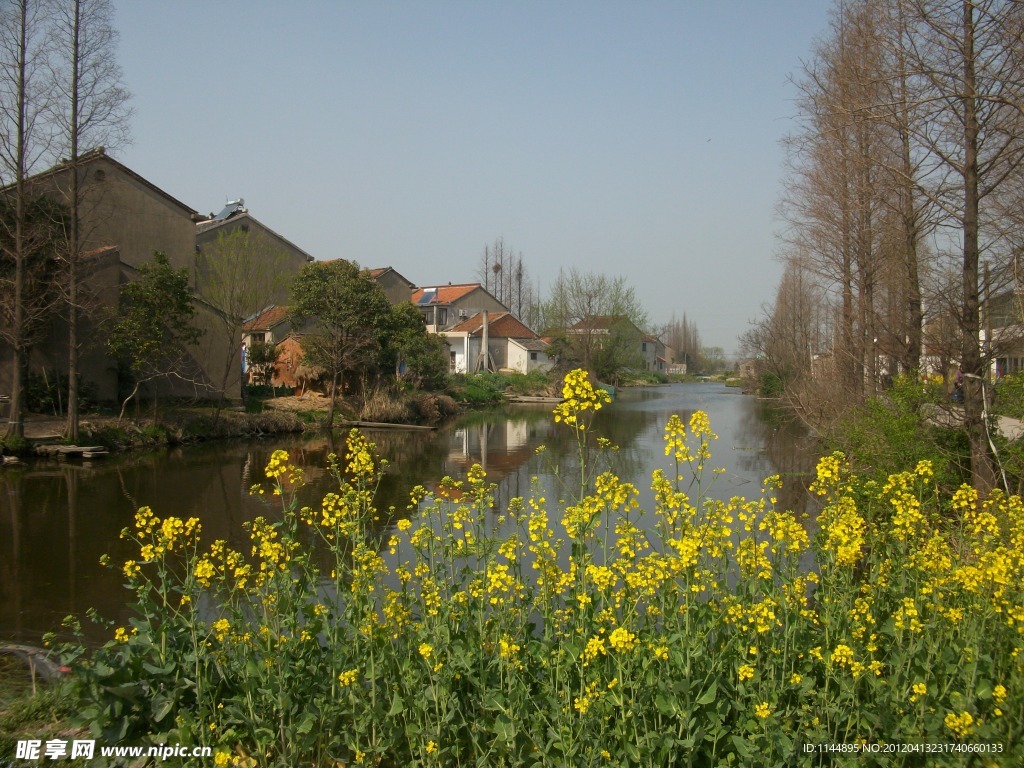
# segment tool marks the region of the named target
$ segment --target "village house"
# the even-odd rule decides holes
[[[282,280],[275,294],[265,297],[267,303],[284,304],[288,302],[290,278],[296,275],[304,265],[314,261],[314,257],[255,218],[244,205],[244,198],[227,203],[221,211],[196,223],[195,244],[197,271],[195,283],[201,294],[204,283],[203,257],[219,239],[237,232],[245,232],[257,251],[282,256],[275,260],[275,267],[284,267],[286,280]]]
[[[242,330],[242,341],[243,351],[247,351],[254,343],[273,343],[278,349],[277,363],[271,383],[276,387],[303,388],[310,384],[305,375],[308,371],[302,367],[301,335],[313,331],[314,323],[308,320],[299,327],[293,326],[289,306],[273,305],[246,320]],[[392,305],[408,301],[415,285],[391,267],[365,269],[366,276],[380,286]],[[247,368],[245,376],[247,383],[256,383],[253,370]]]
[[[581,320],[565,331],[571,341],[575,340],[578,345],[591,350],[599,349],[615,334],[635,339],[633,348],[635,367],[639,370],[666,373],[672,362],[672,352],[661,340],[651,334],[646,334],[627,318],[622,316],[597,316]]]
[[[547,355],[547,344],[522,322],[506,311],[492,313],[484,311],[462,321],[441,334],[449,348],[450,371],[454,373],[468,373],[483,370],[508,370],[526,374],[535,370],[546,371],[554,365]]]
[[[188,269],[195,290],[195,231],[199,213],[114,159],[100,148],[81,155],[78,168],[81,192],[80,225],[84,266],[81,286],[85,308],[80,317],[79,338],[91,341],[81,348],[79,364],[81,378],[99,401],[117,401],[119,390],[117,363],[104,349],[101,322],[117,310],[120,285],[137,278],[139,266],[150,263],[156,251],[165,253],[172,267]],[[222,335],[207,332],[192,351],[186,378],[161,381],[160,390],[163,395],[217,397],[228,350]],[[46,338],[32,348],[28,366],[30,373],[63,374],[67,369],[67,325],[61,314],[53,316]],[[66,198],[71,172],[70,164],[62,163],[27,180],[32,193],[46,195],[63,202]],[[12,354],[8,346],[0,341],[0,393],[10,390]],[[213,328],[217,322],[216,310],[203,300],[197,301],[195,325],[200,328]],[[240,368],[237,364],[227,384],[230,393],[239,392]]]
[[[240,200],[229,204],[221,213],[207,218],[98,148],[82,155],[78,164],[83,265],[82,290],[85,308],[80,317],[79,338],[89,340],[80,351],[80,376],[97,401],[116,402],[120,393],[117,363],[104,348],[102,323],[118,309],[121,286],[138,278],[139,268],[152,262],[155,251],[164,253],[174,269],[186,269],[196,296],[194,325],[205,332],[191,350],[184,377],[161,380],[156,386],[161,396],[238,399],[241,391],[242,371],[241,339],[230,341],[223,335],[220,314],[204,297],[202,253],[220,234],[238,229],[254,232],[288,255],[288,270],[296,272],[313,258],[250,215]],[[64,374],[67,369],[67,325],[61,314],[54,315],[45,338],[32,348],[28,366],[31,373]],[[28,180],[31,192],[65,202],[71,178],[71,164],[62,163]],[[12,353],[7,345],[0,341],[0,393],[10,390]],[[221,387],[226,360],[234,360],[223,393]],[[285,296],[270,298],[282,302]]]
[[[412,292],[411,301],[420,310],[429,333],[442,333],[463,321],[481,312],[508,312],[509,308],[503,304],[478,283],[468,284],[449,284],[440,286],[418,288]]]
[[[415,284],[396,271],[391,266],[369,270],[370,277],[381,287],[391,304],[395,305],[409,301],[412,294],[415,289]]]

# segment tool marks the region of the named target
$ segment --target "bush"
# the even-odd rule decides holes
[[[30,373],[27,377],[25,395],[27,408],[29,412],[62,416],[66,413],[69,380],[67,375],[62,373],[49,374],[45,373],[40,374]],[[79,379],[79,413],[86,413],[95,409],[96,397],[96,388],[93,383]]]
[[[30,444],[26,438],[19,436],[10,436],[6,437],[0,437],[0,454],[19,456],[23,456],[28,454],[30,450]]]
[[[891,388],[879,396],[872,398],[842,419],[827,440],[831,448],[843,451],[860,472],[882,483],[890,474],[897,473],[921,460],[929,460],[935,469],[939,485],[952,490],[969,477],[969,448],[962,430],[936,425],[937,417],[946,403],[946,397],[940,382],[931,381],[923,383],[914,376],[902,376],[895,379]]]
[[[554,388],[550,374],[535,370],[528,374],[483,372],[474,374],[455,374],[450,377],[448,388],[454,398],[460,402],[476,406],[497,404],[503,401],[506,393],[526,395],[533,394],[547,394]]]
[[[90,657],[81,645],[69,648],[81,718],[110,741],[182,743],[214,747],[216,765],[376,764],[381,765],[820,765],[802,745],[947,744],[954,750],[999,744],[1006,765],[1024,760],[1020,724],[1024,709],[1024,657],[1017,654],[1024,622],[1024,501],[996,493],[985,501],[965,486],[940,504],[931,465],[925,460],[879,484],[857,477],[838,453],[821,459],[812,489],[824,504],[813,539],[793,514],[773,508],[778,478],[766,479],[762,499],[717,501],[705,495],[716,474],[705,470],[714,436],[704,413],[669,420],[664,434],[673,471],[653,471],[654,509],[646,525],[634,487],[586,460],[605,443],[591,436],[592,415],[606,402],[581,373],[571,375],[555,415],[578,441],[581,486],[563,488],[564,503],[555,508],[540,487],[498,511],[482,468],[472,467],[465,482],[445,478],[431,498],[421,486],[411,490],[410,519],[399,520],[381,553],[373,494],[385,466],[355,429],[348,437],[345,462],[328,459],[338,488],[312,509],[295,503],[303,474],[282,450],[274,453],[255,492],[279,504],[279,523],[257,518],[241,551],[220,540],[202,547],[198,519],[158,518],[144,507],[124,535],[138,545],[138,555],[119,566],[136,600],[134,618]],[[862,764],[861,754],[829,753],[828,764]]]

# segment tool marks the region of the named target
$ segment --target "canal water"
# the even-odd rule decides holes
[[[261,515],[273,518],[277,510],[269,500],[248,494],[275,449],[289,450],[293,462],[306,468],[302,502],[314,503],[333,487],[325,468],[328,452],[344,453],[344,446],[321,434],[238,442],[223,442],[92,461],[49,461],[0,470],[0,640],[38,643],[45,632],[57,629],[63,617],[95,608],[105,617],[123,623],[127,617],[121,572],[98,564],[104,552],[117,564],[137,553],[118,536],[140,506],[151,506],[157,516],[199,517],[205,539],[224,539],[245,552],[248,539],[243,524]],[[710,492],[714,497],[758,497],[763,477],[778,473],[784,478],[778,506],[802,513],[808,503],[806,488],[816,458],[815,445],[796,425],[781,420],[755,399],[717,383],[698,383],[623,390],[614,404],[598,413],[592,431],[618,446],[611,459],[615,472],[641,489],[641,506],[650,509],[650,474],[656,468],[671,469],[663,447],[663,428],[673,413],[687,420],[696,409],[707,412],[716,435],[711,466],[724,468]],[[383,537],[399,518],[417,514],[407,509],[409,488],[419,484],[432,488],[446,475],[462,479],[471,465],[480,463],[496,485],[499,510],[512,497],[528,494],[534,477],[544,488],[556,488],[555,474],[568,478],[576,473],[575,442],[566,427],[554,424],[550,406],[524,405],[468,415],[435,431],[377,430],[366,433],[390,464],[378,495]]]

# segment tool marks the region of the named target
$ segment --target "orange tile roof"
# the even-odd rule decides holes
[[[428,291],[436,291],[436,298],[428,302],[430,304],[450,304],[478,289],[482,290],[482,286],[478,283],[473,284],[466,284],[435,286],[428,286],[415,289],[412,294],[411,301],[415,304],[419,304],[424,294]]]
[[[291,313],[290,308],[285,306],[271,306],[261,312],[253,319],[247,322],[243,326],[243,331],[255,331],[268,329],[279,323],[288,317]]]
[[[532,339],[538,338],[536,334],[523,323],[509,312],[488,313],[488,334],[493,338]],[[451,328],[446,332],[466,332],[473,334],[482,330],[483,322],[483,313],[478,313],[472,317],[459,323]]]

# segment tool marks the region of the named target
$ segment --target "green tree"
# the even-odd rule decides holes
[[[137,395],[142,385],[171,377],[199,384],[198,372],[189,348],[199,340],[203,331],[191,326],[196,312],[187,268],[174,270],[165,254],[156,251],[152,263],[138,268],[139,279],[125,284],[121,289],[119,310],[112,320],[107,343],[109,351],[130,370],[132,389],[122,403],[122,417],[129,401]],[[157,401],[155,389],[152,393],[155,410]]]
[[[421,313],[410,302],[404,302],[391,307],[391,326],[389,330],[386,347],[389,358],[388,362],[404,378],[418,388],[436,389],[442,386],[446,379],[449,366],[444,342],[439,336],[427,333]]]
[[[603,380],[614,381],[622,370],[640,365],[640,342],[648,318],[632,287],[624,277],[611,278],[602,274],[580,272],[574,268],[560,273],[543,308],[543,320],[546,333],[565,340],[564,348],[569,361],[580,364]]]
[[[383,290],[352,262],[340,259],[328,262],[314,262],[303,267],[292,286],[293,320],[298,328],[305,322],[311,323],[311,331],[302,334],[303,358],[311,365],[321,369],[329,382],[330,398],[328,428],[332,427],[338,391],[343,388],[345,374],[374,364],[379,361],[384,339],[391,321],[391,306]]]

